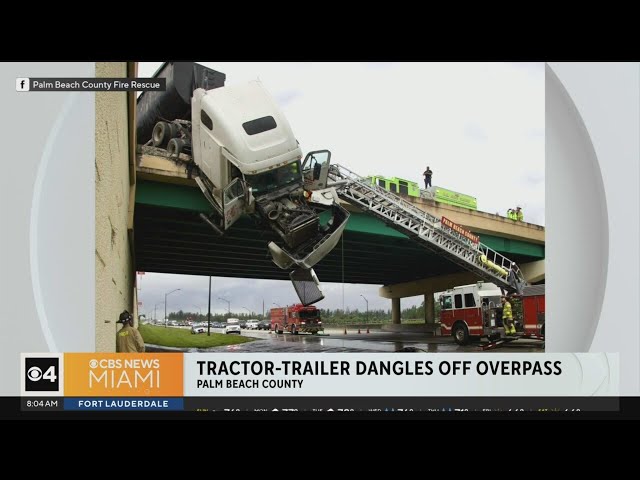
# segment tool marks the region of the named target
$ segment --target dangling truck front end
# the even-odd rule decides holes
[[[338,203],[336,191],[331,188],[320,191],[311,191],[306,189],[299,168],[299,161],[279,168],[266,174],[245,177],[255,199],[255,213],[280,237],[278,242],[272,241],[267,246],[274,262],[280,269],[291,270],[290,278],[302,304],[306,306],[318,302],[324,298],[319,286],[319,282],[312,267],[323,259],[339,242],[349,217],[349,212]],[[331,212],[327,221],[322,221],[320,213],[327,210]],[[265,179],[265,175],[276,178],[272,183]],[[269,189],[269,185],[278,185]]]

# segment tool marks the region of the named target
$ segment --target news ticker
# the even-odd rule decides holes
[[[16,79],[16,92],[92,92],[101,91],[112,92],[133,91],[166,91],[166,78],[160,78],[55,78],[38,78],[20,77]]]
[[[417,412],[503,412],[507,413],[528,412],[552,413],[603,412],[616,412],[620,410],[620,399],[616,397],[415,397],[216,397],[150,398],[109,397],[101,398],[81,397],[21,397],[21,410],[37,412],[42,411],[190,411],[208,413],[226,412],[230,413],[253,412],[268,414],[286,414],[290,412],[316,412],[320,413],[373,412],[402,415]]]
[[[605,405],[615,408],[614,402],[605,403],[619,396],[619,360],[617,354],[492,353],[465,354],[441,353],[350,353],[318,354],[230,353],[155,353],[133,354],[99,353],[21,353],[21,393],[23,407],[73,410],[92,409],[213,410],[238,409],[248,411],[258,408],[267,410],[292,408],[305,411],[330,408],[415,410],[451,408],[489,409],[586,408],[569,400],[551,404],[536,403],[536,397],[593,397],[599,410]],[[516,397],[532,399],[528,404],[518,404],[500,401],[492,404],[488,399],[511,398],[516,402]],[[458,398],[457,403],[440,403],[442,397]],[[381,398],[389,398],[391,393],[395,400],[391,403],[380,402]],[[326,399],[343,398],[343,405]],[[283,398],[296,404],[283,404]]]

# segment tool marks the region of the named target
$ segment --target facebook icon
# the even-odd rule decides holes
[[[30,82],[29,78],[17,78],[16,81],[16,91],[20,92],[24,92],[29,91],[30,87]]]

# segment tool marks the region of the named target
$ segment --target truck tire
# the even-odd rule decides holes
[[[153,130],[152,135],[153,146],[160,148],[165,148],[170,140],[172,135],[172,129],[170,125],[166,122],[158,122],[155,126]]]
[[[186,140],[177,138],[173,138],[168,141],[167,147],[167,151],[171,157],[172,156],[178,157],[183,151],[186,145]]]
[[[461,322],[457,322],[453,327],[452,331],[452,335],[457,344],[462,345],[466,345],[470,342],[470,337],[468,329],[466,325]]]

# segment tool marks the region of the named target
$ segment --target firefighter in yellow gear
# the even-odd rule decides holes
[[[502,314],[502,320],[506,335],[515,335],[516,331],[514,323],[511,305],[506,296],[502,296],[501,301],[503,309]]]
[[[524,214],[520,206],[517,206],[517,208],[515,212],[515,216],[517,221],[524,221]]]
[[[121,353],[128,353],[133,352],[140,353],[145,352],[145,343],[139,331],[133,327],[133,316],[126,310],[120,314],[119,320],[115,323],[122,323],[123,327],[117,332],[116,341],[116,352]]]

